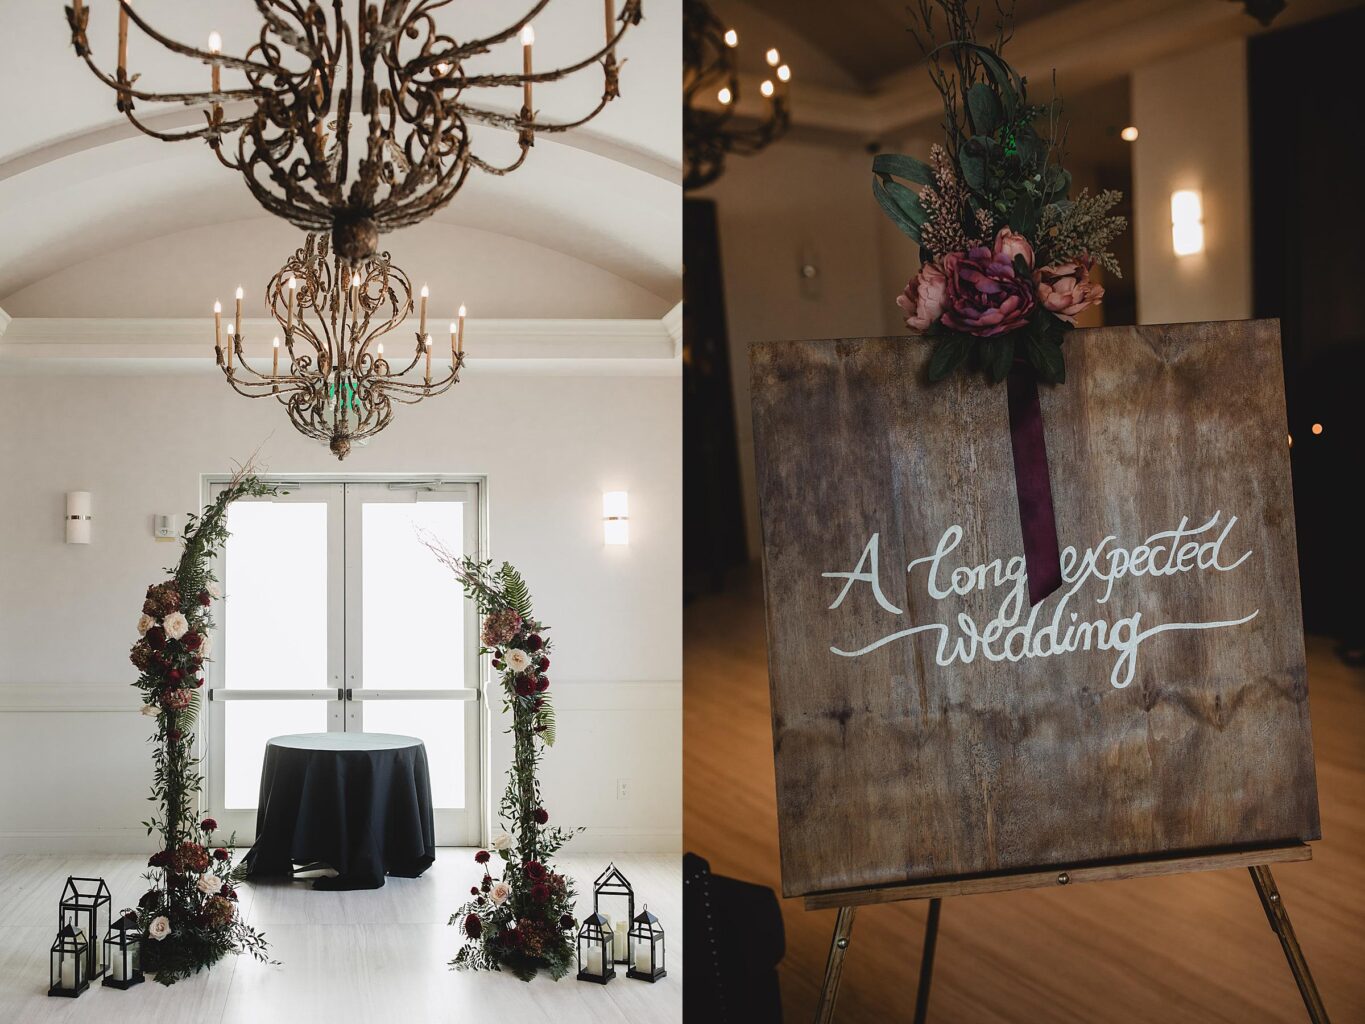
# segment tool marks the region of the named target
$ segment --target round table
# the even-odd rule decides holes
[[[314,888],[339,890],[383,887],[386,873],[401,877],[419,877],[435,860],[434,818],[427,757],[423,741],[412,737],[378,733],[333,732],[279,736],[268,741],[265,750],[258,807],[256,842],[243,860],[251,876],[292,875],[295,864],[323,863],[338,871],[337,877],[315,879]]]

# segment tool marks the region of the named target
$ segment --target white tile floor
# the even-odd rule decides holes
[[[578,916],[591,909],[591,881],[612,858],[635,886],[637,910],[646,901],[666,930],[668,976],[654,985],[619,977],[605,987],[577,982],[571,975],[556,983],[540,977],[527,985],[509,974],[453,972],[447,966],[459,944],[459,932],[445,923],[482,874],[468,850],[442,849],[435,864],[421,879],[390,878],[381,890],[319,893],[303,882],[246,885],[241,899],[248,921],[266,933],[278,966],[260,964],[248,957],[227,958],[209,971],[167,988],[150,981],[125,992],[95,986],[75,1000],[47,998],[47,952],[54,936],[57,903],[67,874],[103,876],[111,888],[115,910],[133,903],[144,889],[145,858],[130,856],[0,856],[0,1024],[41,1024],[82,1021],[121,1024],[420,1024],[449,1021],[564,1024],[670,1024],[681,1021],[682,914],[681,856],[561,856],[555,864],[579,883]]]

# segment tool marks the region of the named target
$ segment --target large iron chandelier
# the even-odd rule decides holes
[[[685,190],[700,188],[722,176],[727,154],[753,155],[783,136],[789,127],[788,85],[792,74],[775,47],[767,50],[764,57],[773,77],[763,79],[759,89],[767,110],[763,120],[743,127],[734,123],[741,92],[735,53],[740,41],[735,29],[726,29],[703,0],[684,0],[684,102]]]
[[[464,305],[450,325],[450,364],[433,377],[433,340],[427,329],[428,288],[422,286],[415,348],[390,363],[381,339],[409,317],[413,308],[411,280],[384,252],[355,264],[335,253],[329,255],[328,236],[309,234],[303,246],[294,253],[267,286],[266,307],[280,326],[284,342],[276,335],[269,351],[270,372],[249,363],[241,322],[243,289],[237,288],[235,314],[224,342],[221,303],[214,306],[216,359],[228,383],[239,393],[253,398],[274,397],[285,407],[292,425],[304,435],[326,441],[338,459],[344,459],[355,442],[362,442],[388,426],[396,403],[409,404],[442,393],[458,382],[464,359]]]
[[[98,78],[117,92],[116,106],[140,132],[164,141],[205,139],[224,165],[242,174],[253,195],[267,210],[308,231],[332,230],[334,251],[345,260],[364,261],[374,255],[380,232],[417,223],[451,201],[473,167],[500,176],[522,165],[538,132],[564,132],[587,123],[619,94],[616,47],[627,30],[641,19],[641,0],[605,0],[604,47],[576,62],[549,70],[533,70],[533,20],[551,1],[537,0],[525,15],[501,31],[482,38],[459,40],[437,28],[435,13],[452,0],[387,0],[382,4],[357,0],[355,25],[345,19],[342,0],[332,0],[329,12],[319,0],[255,0],[263,21],[257,40],[240,57],[224,54],[220,35],[212,32],[206,49],[184,45],[156,31],[128,0],[118,0],[118,64],[112,76],[94,62],[86,35],[90,12],[82,0],[66,8],[74,48]],[[207,65],[209,90],[202,92],[159,92],[140,87],[128,64],[129,23],[159,47]],[[532,85],[562,79],[599,62],[605,80],[600,101],[586,115],[567,123],[540,122],[532,105]],[[203,109],[204,125],[177,131],[157,131],[138,118],[137,103],[177,103]],[[471,152],[470,124],[496,125],[516,132],[518,153],[509,163],[494,164]],[[519,35],[523,57],[521,71],[504,74],[468,73],[464,63]],[[502,87],[520,88],[522,103],[516,114],[487,109],[474,99]],[[223,87],[223,70],[244,79],[244,86]],[[242,114],[224,111],[237,100],[251,104]]]

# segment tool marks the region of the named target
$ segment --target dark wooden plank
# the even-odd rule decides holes
[[[1023,889],[1052,888],[1088,882],[1114,881],[1202,871],[1250,868],[1276,863],[1306,861],[1312,858],[1311,846],[1300,843],[1293,845],[1114,863],[938,881],[926,881],[900,885],[811,894],[803,898],[806,910],[816,910],[874,905],[918,899],[928,899],[1015,891]]]
[[[1012,582],[937,599],[926,589],[928,566],[909,562],[932,555],[951,526],[962,532],[943,568],[981,565],[1022,555],[1004,389],[963,377],[930,386],[923,377],[929,345],[901,338],[760,344],[753,348],[754,428],[764,539],[769,658],[784,893],[790,895],[1319,837],[1305,675],[1277,323],[1262,321],[1077,330],[1066,344],[1068,384],[1042,393],[1060,543],[1083,551],[1102,542],[1132,551],[1155,533],[1215,522],[1193,540],[1212,541],[1236,518],[1216,556],[1231,569],[1119,578],[1108,598],[1092,578],[1066,599],[1057,632],[1076,641],[1090,622],[1091,649],[1025,660],[937,664],[939,623],[955,642],[960,614],[982,627],[996,617]],[[1120,651],[1094,649],[1116,622],[1121,637],[1165,624],[1237,621],[1255,615],[1239,626],[1155,633],[1139,643],[1127,686]],[[875,534],[882,602],[868,582],[855,582],[835,609],[846,580],[821,575],[854,570]],[[900,630],[928,628],[856,657],[841,657]],[[1038,627],[1048,623],[1069,585],[1040,606]]]

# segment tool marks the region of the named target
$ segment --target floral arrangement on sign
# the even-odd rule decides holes
[[[964,365],[983,370],[994,383],[1004,380],[1019,359],[1032,366],[1041,380],[1056,384],[1066,377],[1060,345],[1080,312],[1101,301],[1105,289],[1091,277],[1096,266],[1120,277],[1120,267],[1107,245],[1126,228],[1126,219],[1109,213],[1122,194],[1111,190],[1068,198],[1072,177],[1061,165],[1065,133],[1059,126],[1060,103],[1055,96],[1046,105],[1030,102],[1027,81],[999,55],[1012,33],[1012,13],[997,4],[996,41],[989,47],[975,41],[980,12],[968,13],[965,0],[918,0],[918,18],[923,31],[910,30],[928,57],[930,75],[944,102],[946,145],[933,145],[928,163],[904,155],[882,154],[873,159],[874,194],[886,213],[920,247],[921,269],[897,300],[911,330],[936,339],[929,365],[930,380],[940,380]],[[947,39],[939,42],[935,25],[935,9],[943,11]],[[896,178],[920,185],[918,194]]]
[[[534,617],[529,589],[520,573],[507,562],[495,571],[490,562],[450,553],[437,540],[426,538],[427,546],[454,572],[467,597],[473,600],[482,619],[481,654],[492,655],[492,666],[500,675],[504,712],[510,714],[515,753],[499,812],[506,830],[494,839],[492,852],[480,849],[474,856],[485,872],[479,885],[471,887],[470,898],[449,920],[463,931],[464,941],[451,966],[458,969],[506,969],[527,982],[543,969],[556,981],[576,966],[573,881],[553,870],[549,860],[576,832],[552,826],[542,802],[537,773],[543,747],[554,743],[555,723],[549,692],[550,642],[544,635],[549,629]],[[501,878],[495,877],[490,866],[495,854],[502,862]]]
[[[170,578],[148,588],[137,628],[140,635],[129,657],[140,673],[135,685],[144,700],[142,714],[156,719],[152,797],[159,807],[159,815],[144,822],[149,834],[160,833],[162,848],[148,859],[150,887],[138,901],[138,921],[149,941],[142,944],[142,966],[166,986],[210,966],[227,954],[250,953],[259,960],[267,960],[265,937],[245,923],[240,915],[228,841],[215,847],[216,820],[196,818],[202,779],[193,747],[193,732],[201,704],[202,668],[210,653],[211,602],[221,594],[209,563],[227,540],[226,517],[227,507],[240,497],[276,493],[252,474],[249,463],[199,516],[190,515],[184,530],[182,555]]]

